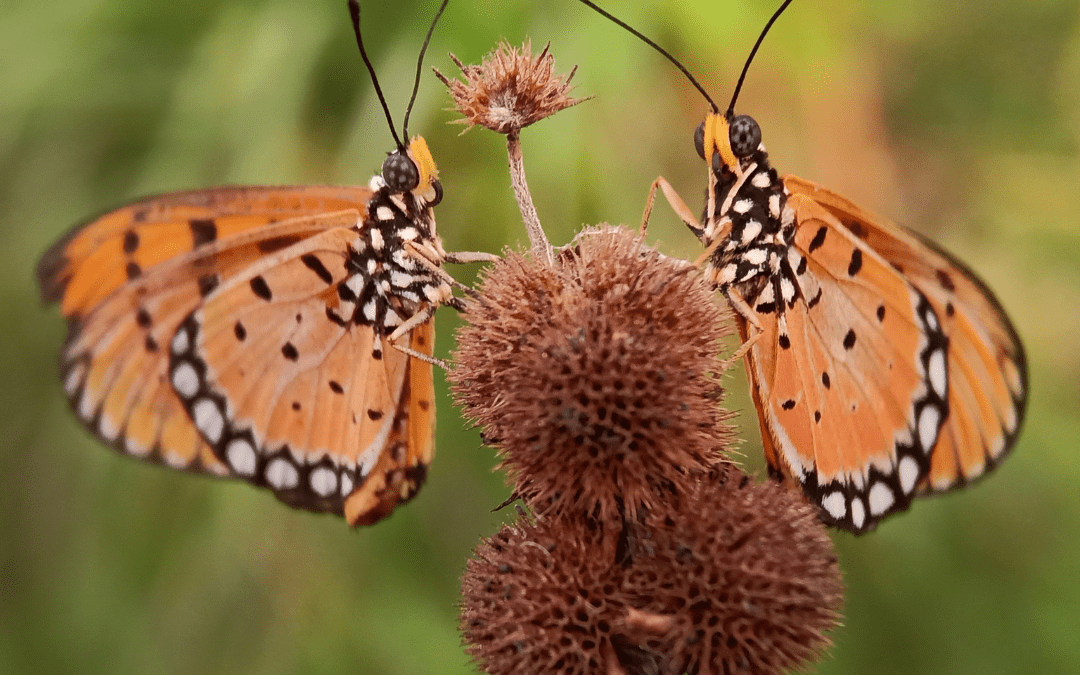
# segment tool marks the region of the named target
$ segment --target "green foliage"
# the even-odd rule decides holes
[[[352,41],[344,0],[202,0],[180,3],[13,0],[0,15],[0,345],[0,672],[162,673],[469,673],[456,631],[457,578],[473,545],[509,515],[490,513],[506,497],[491,454],[452,408],[440,378],[438,456],[419,499],[379,526],[351,533],[341,520],[292,511],[246,485],[176,474],[116,456],[87,435],[66,408],[54,366],[63,330],[54,310],[40,308],[31,270],[40,253],[75,222],[143,194],[225,183],[363,183],[378,168],[391,140]],[[759,119],[776,167],[813,179],[933,236],[979,271],[1009,310],[1028,346],[1033,391],[1027,424],[1013,458],[983,484],[963,493],[926,501],[864,538],[839,537],[848,594],[846,621],[823,673],[986,673],[1071,672],[1080,661],[1080,443],[1080,227],[1080,24],[1067,0],[833,3],[799,0],[778,24],[753,66],[738,109]],[[706,107],[675,69],[640,43],[570,0],[515,2],[452,2],[429,51],[429,64],[453,75],[446,51],[474,63],[500,39],[550,44],[561,70],[579,65],[576,94],[598,97],[523,132],[525,160],[541,219],[555,244],[565,243],[585,222],[638,222],[650,180],[664,174],[695,209],[706,179],[691,136]],[[506,172],[503,139],[478,128],[460,137],[442,86],[426,71],[410,130],[428,137],[447,193],[436,215],[447,250],[498,250],[525,240]],[[685,61],[722,105],[772,2],[606,2]],[[395,116],[404,111],[419,45],[436,2],[364,2],[365,33]],[[665,252],[693,258],[698,245],[661,202],[649,233]],[[761,455],[753,411],[740,415],[747,456]],[[458,318],[444,310],[438,318],[439,353],[446,356]],[[740,372],[728,380],[733,408],[748,407]],[[470,283],[476,266],[451,271]]]

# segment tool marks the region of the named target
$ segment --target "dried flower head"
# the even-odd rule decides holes
[[[534,59],[531,53],[531,43],[527,40],[519,51],[504,42],[485,57],[480,66],[464,65],[451,53],[450,57],[463,73],[464,81],[448,79],[437,70],[436,74],[449,89],[458,110],[466,118],[458,121],[472,126],[479,125],[503,134],[515,132],[540,120],[587,99],[583,98],[573,99],[568,96],[575,69],[565,76],[557,75],[554,70],[554,60],[547,47]]]
[[[604,540],[603,531],[580,520],[568,521],[520,522],[513,526],[504,526],[496,535],[480,544],[463,575],[463,599],[461,625],[467,649],[485,672],[495,675],[561,674],[568,675],[611,672],[607,664],[614,660],[612,638],[613,622],[627,610],[620,604],[613,547]]]
[[[584,518],[550,518],[508,526],[479,546],[463,577],[462,629],[468,650],[484,671],[493,675],[576,675],[583,673],[671,675],[709,673],[774,674],[806,666],[829,645],[825,632],[838,624],[842,589],[834,550],[814,512],[792,492],[772,483],[759,486],[731,465],[721,465],[707,480],[699,480],[688,497],[667,499],[638,522],[623,521],[623,529],[607,528]]]
[[[842,600],[842,583],[833,545],[814,509],[798,493],[771,481],[759,484],[729,465],[720,467],[709,479],[700,481],[688,497],[668,500],[644,519],[641,527],[631,529],[632,564],[627,568],[622,591],[633,597],[637,612],[623,629],[649,651],[668,655],[675,673],[739,673],[766,674],[789,672],[818,659],[830,643],[826,633],[839,623]]]
[[[659,490],[679,490],[687,475],[708,470],[731,433],[720,421],[717,350],[725,329],[717,302],[692,266],[642,246],[639,238],[621,227],[586,232],[550,265],[513,253],[489,269],[479,289],[481,300],[468,303],[450,378],[457,400],[482,427],[486,438],[498,446],[516,493],[541,515],[582,514],[608,522],[654,502]]]

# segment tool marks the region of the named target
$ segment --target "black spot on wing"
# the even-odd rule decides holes
[[[851,350],[854,346],[856,342],[856,335],[853,329],[849,329],[847,333],[844,338],[843,343],[845,350]]]
[[[126,266],[126,275],[129,280],[133,280],[139,277],[142,271],[140,266],[134,262],[128,262]]]
[[[131,254],[135,252],[139,245],[139,234],[133,230],[128,230],[123,237],[123,250],[125,254]]]
[[[865,240],[868,234],[868,230],[864,224],[855,220],[843,221],[844,226],[854,235],[859,238]]]
[[[808,249],[808,253],[812,253],[823,245],[825,241],[827,233],[827,226],[824,225],[819,228],[814,237],[811,241]]]
[[[272,292],[264,278],[260,275],[255,277],[250,280],[250,286],[254,294],[258,297],[266,301],[270,301],[272,298]]]
[[[334,380],[329,380],[329,387],[334,393],[341,394],[343,393],[343,388],[340,383]]]
[[[217,237],[217,229],[215,221],[211,219],[190,219],[189,226],[191,232],[193,247],[198,247],[215,241]]]
[[[155,353],[159,350],[159,345],[156,340],[152,336],[148,334],[145,338],[144,343],[144,347],[147,352],[151,353]]]
[[[135,317],[137,325],[142,328],[149,328],[152,324],[152,319],[148,311],[144,308],[140,307],[137,311]]]
[[[951,292],[956,291],[956,286],[948,272],[938,269],[935,273],[938,281],[943,288]]]
[[[298,360],[298,351],[294,345],[290,342],[286,342],[281,349],[283,356],[287,359],[294,362]]]
[[[781,334],[778,339],[779,346],[784,349],[789,349],[791,345],[790,341],[789,336],[785,334]]]
[[[218,276],[215,274],[205,274],[198,277],[197,282],[200,296],[205,298],[218,286],[219,280]]]
[[[286,248],[304,239],[304,237],[295,235],[286,235],[258,241],[256,244],[257,249],[262,253],[267,254],[273,253]]]
[[[373,421],[378,421],[383,417],[384,413],[380,411],[372,409],[368,409],[367,414],[368,418]]]
[[[821,376],[821,381],[823,385],[827,389],[831,389],[831,381],[829,376],[827,372],[823,372]]]
[[[822,297],[822,290],[820,287],[814,297],[809,300],[807,304],[808,309],[813,309],[820,301]]]
[[[793,399],[786,399],[782,404],[782,408],[785,410],[790,410],[795,407],[796,403]]]
[[[300,257],[304,265],[314,272],[325,283],[329,285],[333,282],[333,276],[318,257],[313,254],[306,254]]]
[[[885,305],[883,304],[877,308],[876,313],[879,322],[883,321],[885,314]]]
[[[237,340],[241,341],[245,340],[247,336],[247,332],[245,327],[241,322],[237,321],[234,326],[234,334]]]
[[[855,276],[860,270],[862,266],[862,254],[860,249],[855,248],[852,253],[848,269],[848,276]]]

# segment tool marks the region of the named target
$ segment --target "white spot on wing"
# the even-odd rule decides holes
[[[220,440],[224,427],[224,420],[216,404],[208,398],[200,398],[192,406],[193,416],[196,426],[203,436],[212,444],[216,443]]]
[[[254,449],[250,443],[246,440],[241,438],[236,438],[231,441],[226,448],[225,455],[230,466],[235,473],[242,476],[250,476],[254,475],[256,468],[256,454]]]
[[[854,498],[851,504],[852,522],[856,529],[861,529],[865,522],[865,506],[860,498]]]
[[[190,347],[188,332],[185,328],[181,328],[175,334],[171,344],[171,348],[173,353],[178,355],[186,353]]]
[[[171,380],[173,387],[180,396],[185,399],[189,399],[195,395],[198,391],[199,385],[199,381],[197,373],[194,367],[188,361],[181,361],[174,369],[172,373]]]
[[[372,247],[376,250],[382,250],[384,243],[381,232],[377,229],[374,228],[370,230],[370,236]]]
[[[901,487],[905,494],[910,494],[914,488],[919,474],[919,467],[917,462],[912,456],[904,456],[899,463],[898,470]]]
[[[98,421],[98,433],[104,440],[112,442],[119,436],[119,428],[111,416],[107,412],[103,410]]]
[[[344,473],[341,475],[340,494],[344,497],[348,496],[353,490],[354,485],[351,477],[348,473]]]
[[[265,471],[265,477],[270,486],[276,490],[282,490],[295,488],[298,484],[299,476],[297,469],[290,461],[282,457],[278,457],[272,461]]]
[[[944,399],[947,393],[947,373],[945,359],[944,350],[939,348],[932,353],[929,359],[929,378],[932,389],[938,396]]]
[[[744,214],[752,208],[753,204],[751,200],[747,199],[743,199],[734,203],[732,208],[736,213],[740,214]]]
[[[879,516],[885,513],[893,504],[895,500],[892,490],[888,485],[882,482],[876,482],[871,488],[869,494],[869,503],[871,515]]]
[[[767,171],[761,171],[756,173],[751,180],[752,185],[760,189],[765,189],[771,186],[771,180]]]
[[[71,368],[65,377],[64,384],[65,393],[70,397],[76,392],[82,383],[85,372],[85,367],[80,363]]]
[[[394,213],[389,207],[381,206],[376,209],[376,219],[380,221],[392,221],[394,218]],[[381,244],[381,236],[380,238],[380,243],[375,247],[378,248]],[[374,234],[373,239],[374,241]]]
[[[311,487],[315,493],[323,497],[327,497],[337,491],[338,487],[337,474],[332,470],[326,467],[318,467],[311,472],[309,479]]]
[[[918,422],[918,433],[920,444],[925,452],[930,452],[937,438],[940,413],[935,405],[926,405],[921,411]]]
[[[845,499],[842,493],[837,490],[825,496],[822,500],[822,505],[832,518],[839,520],[843,519],[847,512],[846,503]]]

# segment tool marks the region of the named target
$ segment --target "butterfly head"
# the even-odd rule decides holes
[[[425,140],[419,136],[415,136],[406,148],[395,150],[389,154],[381,169],[381,176],[390,192],[401,194],[409,192],[425,202],[427,206],[434,206],[441,201],[443,192],[438,176],[438,170]]]
[[[756,161],[758,153],[764,152],[759,124],[751,117],[746,115],[733,115],[710,112],[695,132],[695,147],[699,155],[704,159],[709,158],[713,172],[720,174],[725,167],[735,175],[740,175],[744,167]]]

